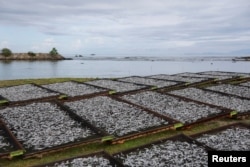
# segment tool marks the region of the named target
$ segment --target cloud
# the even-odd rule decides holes
[[[32,49],[33,50],[39,52],[46,52],[46,53],[50,51],[53,47],[57,47],[58,45],[58,43],[52,38],[48,38],[44,39],[41,43],[36,44],[31,47]]]
[[[0,49],[5,48],[9,48],[10,46],[8,41],[2,41],[0,44]]]
[[[79,39],[75,40],[72,44],[72,48],[76,49],[77,50],[83,48],[83,44],[81,40]]]
[[[45,0],[41,1],[25,0],[20,1],[16,0],[0,1],[0,17],[1,23],[0,27],[10,26],[17,27],[30,27],[47,38],[61,42],[52,44],[63,47],[68,44],[73,49],[82,49],[106,47],[107,49],[114,50],[123,48],[122,51],[127,48],[128,53],[130,47],[137,48],[138,53],[146,47],[153,50],[156,48],[163,53],[169,48],[175,49],[182,48],[183,52],[193,50],[202,51],[201,45],[208,45],[209,48],[216,48],[216,45],[224,45],[225,47],[218,47],[219,51],[231,50],[231,46],[237,46],[239,50],[246,47],[245,43],[250,44],[249,40],[250,18],[250,0],[238,0],[236,4],[234,0],[211,0],[206,2],[197,0],[178,0],[174,1],[168,0],[138,0],[133,2],[125,0],[90,0]],[[43,41],[44,43],[36,44],[38,49],[51,47],[51,41]],[[133,46],[136,42],[136,47]]]

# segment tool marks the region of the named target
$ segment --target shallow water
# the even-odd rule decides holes
[[[184,72],[189,72],[216,71],[246,72],[249,73],[250,71],[250,62],[243,62],[221,61],[187,61],[183,60],[173,61],[133,61],[95,60],[64,60],[62,61],[11,61],[7,62],[3,61],[0,61],[0,80],[20,79],[35,78],[45,78],[68,77],[120,77],[136,75],[144,76],[156,74],[174,74]]]

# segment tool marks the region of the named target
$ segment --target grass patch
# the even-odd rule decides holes
[[[235,81],[229,83],[231,84],[236,85],[243,83],[248,82],[250,81],[248,77],[247,79],[243,79],[239,81]]]
[[[0,106],[8,104],[8,100],[0,100]]]
[[[57,98],[60,100],[69,98],[68,97],[68,96],[64,94],[62,95],[61,95]]]

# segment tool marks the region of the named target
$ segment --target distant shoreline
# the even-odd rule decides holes
[[[250,61],[250,57],[249,56],[247,57],[237,57],[232,60],[234,61]]]
[[[67,58],[66,58],[59,54],[55,55],[51,55],[47,53],[31,53],[33,54],[25,53],[13,53],[12,55],[8,56],[7,57],[0,54],[0,60],[71,60]]]
[[[164,56],[166,57],[162,56],[128,56],[124,57],[114,56],[83,56],[81,57],[70,57],[74,60],[92,60],[101,61],[105,60],[120,61],[250,61],[250,57],[242,57],[224,56],[185,56],[181,57],[177,56],[178,57],[170,56],[172,57]]]

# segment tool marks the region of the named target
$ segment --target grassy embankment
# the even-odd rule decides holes
[[[103,143],[96,143],[84,146],[80,146],[76,148],[72,148],[61,151],[56,153],[52,153],[45,155],[41,158],[33,159],[28,159],[24,160],[20,158],[16,158],[11,160],[6,160],[0,159],[0,166],[7,167],[23,167],[37,165],[51,162],[63,159],[81,155],[92,153],[98,151],[104,150],[111,154],[128,149],[132,148],[152,142],[161,139],[167,138],[174,135],[181,133],[188,135],[190,135],[208,130],[210,130],[221,126],[228,125],[239,122],[245,123],[250,125],[250,118],[242,120],[238,120],[226,118],[215,120],[193,126],[189,129],[176,131],[172,130],[167,131],[154,134],[148,136],[135,139],[128,141],[122,144],[110,145]],[[55,79],[40,79],[18,80],[0,81],[0,87],[17,85],[24,84],[32,83],[41,84],[46,84],[58,82],[62,82],[71,80],[80,81],[87,81],[92,79],[74,78],[57,78]]]

